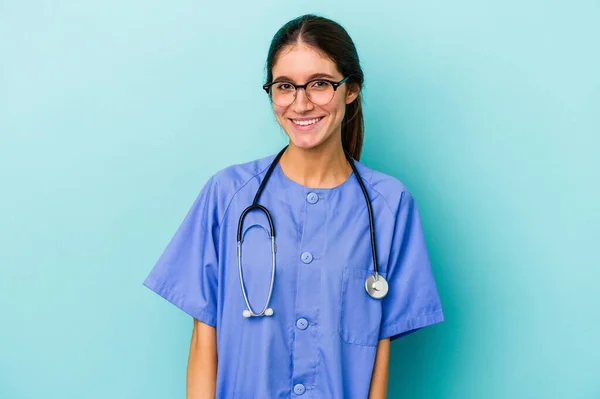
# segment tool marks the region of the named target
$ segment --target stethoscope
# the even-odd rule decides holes
[[[275,167],[288,146],[286,146],[280,151],[271,164],[255,195],[252,205],[249,206],[241,213],[238,224],[237,237],[237,255],[239,276],[242,292],[247,309],[243,310],[243,316],[246,318],[257,316],[273,316],[273,309],[269,305],[273,289],[275,274],[275,255],[276,251],[275,238],[275,230],[271,215],[267,208],[259,204],[258,201]],[[269,223],[271,242],[272,261],[271,278],[268,296],[264,307],[260,313],[255,313],[252,308],[249,302],[245,286],[243,277],[241,257],[242,257],[242,230],[243,222],[247,214],[254,209],[261,210],[266,216]],[[344,151],[363,193],[367,206],[369,218],[372,254],[374,269],[374,274],[369,275],[365,282],[365,288],[367,292],[372,298],[379,299],[384,298],[388,291],[388,284],[384,277],[379,274],[375,238],[373,213],[370,200],[361,177],[356,168],[354,161],[348,153]]]

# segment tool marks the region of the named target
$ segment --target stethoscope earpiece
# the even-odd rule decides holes
[[[242,312],[244,318],[249,318],[253,316],[260,316],[262,315],[267,316],[271,316],[275,313],[274,312],[272,308],[268,308],[261,314],[253,314],[250,310],[246,309]]]

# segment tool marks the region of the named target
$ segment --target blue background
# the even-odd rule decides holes
[[[600,320],[598,316],[600,204],[600,3],[596,1],[418,1],[258,1],[201,2],[183,1],[0,1],[0,399],[51,398],[183,398],[192,319],[141,285],[208,177],[222,167],[275,153],[285,142],[261,87],[267,50],[273,34],[285,21],[307,12],[316,12],[344,24],[356,43],[365,73],[366,139],[362,162],[402,180],[416,197],[447,321],[391,344],[390,398],[600,398]]]

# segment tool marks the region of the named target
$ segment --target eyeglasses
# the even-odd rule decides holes
[[[307,97],[313,104],[322,106],[328,104],[333,98],[338,87],[348,80],[348,76],[338,82],[325,79],[314,79],[309,81],[303,85],[299,85],[286,81],[276,81],[263,85],[263,89],[267,92],[273,104],[280,106],[289,106],[295,101],[297,90],[303,88]]]

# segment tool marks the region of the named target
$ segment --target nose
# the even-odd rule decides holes
[[[307,98],[306,92],[304,88],[300,88],[296,90],[296,96],[294,101],[291,106],[293,111],[299,113],[304,113],[313,109],[315,105]]]

